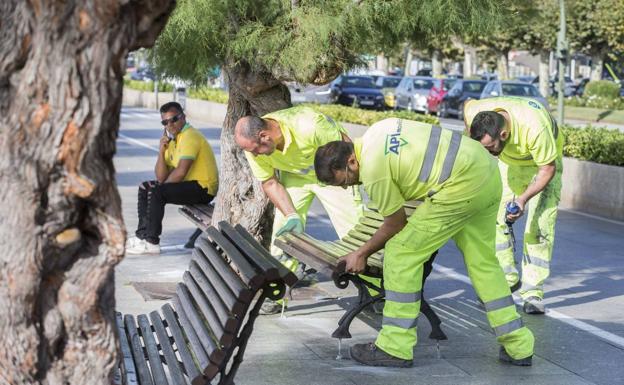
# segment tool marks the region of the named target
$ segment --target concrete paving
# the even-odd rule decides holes
[[[311,287],[295,289],[285,316],[267,316],[259,318],[236,380],[237,384],[448,384],[624,384],[624,258],[623,223],[560,210],[551,278],[546,283],[546,303],[549,309],[545,316],[523,316],[525,323],[536,334],[536,347],[533,367],[527,368],[510,367],[497,361],[498,346],[469,282],[461,257],[454,244],[448,244],[441,249],[434,270],[426,284],[426,296],[442,320],[442,326],[449,338],[438,346],[428,338],[429,326],[423,318],[418,326],[419,342],[414,351],[416,365],[409,369],[374,368],[361,366],[348,358],[348,347],[355,343],[373,341],[380,327],[381,316],[369,310],[353,322],[351,331],[354,338],[342,341],[342,359],[338,359],[338,342],[330,336],[347,305],[354,300],[355,289],[338,290],[326,277],[317,277],[319,282]],[[165,301],[145,300],[132,284],[138,282],[167,283],[180,281],[191,254],[181,247],[195,228],[172,207],[167,207],[162,240],[163,252],[160,256],[127,256],[116,268],[117,311],[138,314],[158,309]],[[123,204],[123,215],[130,235],[136,225],[136,188],[142,180],[151,179],[158,141],[162,131],[156,111],[136,108],[123,108],[121,118],[121,127],[116,158],[117,181]],[[307,231],[319,239],[330,240],[336,237],[320,204],[315,201]],[[219,123],[191,121],[207,137],[219,158]],[[521,239],[523,223],[516,226],[516,235]]]

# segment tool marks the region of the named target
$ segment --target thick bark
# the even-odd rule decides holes
[[[0,146],[0,201],[0,301],[0,384],[108,384],[116,359],[113,269],[123,255],[125,235],[112,161],[118,129],[125,58],[128,50],[153,43],[173,6],[172,0],[138,1],[61,0],[39,1],[3,0],[0,4]]]
[[[213,223],[217,223],[223,219],[235,224],[239,223],[247,229],[267,247],[270,243],[273,214],[273,207],[262,190],[261,185],[252,175],[244,154],[234,141],[234,127],[239,118],[248,115],[260,116],[273,111],[290,107],[290,94],[288,88],[270,74],[256,72],[244,64],[229,65],[224,68],[227,76],[230,91],[227,111],[221,136],[221,162],[219,191],[216,200]]]
[[[550,62],[550,51],[542,51],[539,55],[539,60],[540,58],[538,72],[539,80],[539,90],[541,94],[545,97],[550,96],[550,91],[549,80],[550,76],[549,72]]]
[[[406,48],[406,59],[404,69],[404,75],[406,76],[410,76],[411,66],[413,58],[413,54],[410,46],[408,45]]]
[[[476,53],[474,48],[466,45],[464,48],[464,56],[463,73],[463,77],[466,78],[473,76],[474,72],[474,68],[476,68]]]
[[[442,75],[442,66],[441,55],[441,51],[437,49],[433,51],[432,56],[432,76],[435,77],[441,77]]]
[[[592,58],[590,78],[591,81],[594,81],[601,80],[603,70],[604,62],[604,55],[601,51],[600,53],[596,53],[591,56]]]
[[[499,79],[504,80],[509,79],[509,70],[508,51],[505,51],[498,56],[497,63],[497,70],[499,75]]]

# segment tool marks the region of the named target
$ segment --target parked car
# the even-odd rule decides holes
[[[429,93],[427,97],[427,109],[430,114],[439,114],[439,106],[443,98],[452,87],[457,82],[457,78],[445,78],[443,79],[435,79],[434,84]]]
[[[426,113],[427,111],[427,96],[434,85],[435,78],[428,77],[404,77],[397,87],[395,92],[396,98],[396,109],[404,109]]]
[[[528,83],[532,83],[535,78],[535,76],[532,76],[528,75],[526,76],[517,76],[515,79],[516,81]]]
[[[344,105],[368,108],[382,109],[385,105],[384,101],[384,97],[380,90],[375,84],[372,77],[366,76],[341,75],[331,83],[330,92],[335,103]]]
[[[138,69],[130,74],[130,80],[147,81],[154,81],[155,79],[155,75],[152,69],[148,67],[144,67]]]
[[[303,85],[293,82],[291,83],[287,83],[291,96],[291,103],[302,103],[306,102],[324,104],[332,103],[333,99],[331,93],[330,84],[320,86],[310,85]]]
[[[575,95],[576,88],[575,84],[569,76],[564,76],[564,96],[567,97]],[[553,96],[557,95],[557,91],[558,75],[549,79],[549,86],[550,92]],[[531,83],[537,87],[539,87],[539,75]]]
[[[458,119],[463,120],[463,111],[464,103],[469,99],[480,99],[483,89],[487,83],[485,80],[474,80],[458,79],[454,85],[443,98],[442,102],[439,107],[439,117],[448,117],[452,115],[456,116]]]
[[[502,96],[516,96],[530,98],[539,102],[549,111],[550,107],[547,100],[542,96],[534,85],[522,82],[493,80],[487,83],[482,92],[481,99]]]
[[[590,80],[589,78],[584,78],[579,81],[579,82],[575,87],[574,91],[574,95],[578,96],[582,96],[584,92],[585,87]]]
[[[375,84],[381,91],[384,96],[384,100],[386,107],[394,108],[395,104],[395,91],[402,78],[403,77],[397,76],[379,76],[376,80]]]

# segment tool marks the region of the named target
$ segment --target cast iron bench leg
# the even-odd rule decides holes
[[[201,235],[202,231],[200,228],[197,228],[194,232],[189,238],[184,247],[185,248],[191,249],[194,248],[194,245],[197,238]]]

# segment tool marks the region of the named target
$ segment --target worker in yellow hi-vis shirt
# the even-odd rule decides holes
[[[515,264],[510,230],[505,222],[512,223],[520,217],[528,210],[524,238],[520,294],[524,301],[524,311],[529,314],[543,314],[545,310],[543,303],[543,285],[549,274],[553,251],[557,206],[560,200],[562,165],[563,136],[549,112],[538,102],[527,98],[511,97],[499,97],[471,101],[465,104],[464,113],[465,123],[471,137],[479,141],[493,155],[499,157],[499,166],[503,181],[503,192],[498,214],[496,252],[510,286],[518,287],[519,277]],[[506,214],[506,205],[514,200],[520,211],[516,214]]]
[[[383,311],[382,329],[374,343],[353,345],[350,356],[364,365],[408,367],[413,365],[413,348],[417,339],[416,327],[420,310],[423,270],[423,266],[430,256],[450,239],[454,240],[463,255],[468,272],[476,293],[485,305],[487,318],[501,346],[499,357],[502,361],[519,366],[531,366],[534,343],[534,336],[524,325],[517,311],[504,275],[494,253],[496,216],[502,187],[496,161],[476,142],[458,133],[425,123],[398,119],[386,119],[372,125],[361,139],[356,139],[354,143],[332,142],[319,148],[315,156],[315,170],[320,181],[333,186],[350,186],[362,183],[369,197],[377,206],[384,219],[383,224],[363,246],[342,258],[347,272],[358,273],[364,270],[368,257],[385,246],[383,266],[383,275],[386,301]],[[406,200],[425,199],[408,219],[403,206]]]
[[[276,208],[273,229],[273,239],[287,232],[303,232],[308,210],[314,198],[317,197],[327,212],[338,237],[342,238],[356,225],[362,213],[362,205],[359,193],[355,188],[347,190],[332,186],[319,186],[313,167],[314,155],[318,147],[328,142],[338,140],[350,141],[344,128],[329,117],[305,106],[299,106],[267,114],[263,117],[247,116],[238,120],[235,129],[235,140],[244,151],[254,176],[262,182],[262,188]],[[263,308],[263,314],[277,312],[280,308],[267,303]],[[298,261],[291,259],[283,263],[293,271],[297,268]],[[279,248],[272,246],[271,253],[276,256],[282,253]]]

